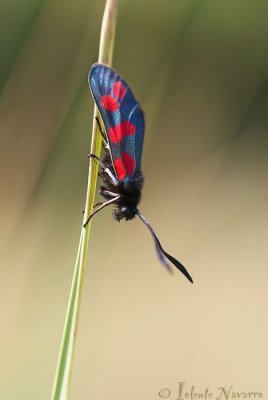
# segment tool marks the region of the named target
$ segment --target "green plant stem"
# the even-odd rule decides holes
[[[82,226],[78,250],[70,293],[65,322],[54,383],[51,400],[65,400],[69,399],[71,375],[76,337],[77,329],[78,331],[79,314],[84,273],[90,234],[91,220],[85,228]],[[117,15],[117,0],[107,0],[102,23],[98,61],[111,66],[112,61]],[[98,162],[91,157],[89,165],[88,183],[85,210],[83,224],[87,220],[93,209],[98,173]],[[102,139],[96,123],[97,110],[95,105],[93,119],[91,153],[99,157],[101,152]]]

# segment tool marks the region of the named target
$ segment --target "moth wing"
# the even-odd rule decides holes
[[[92,67],[89,73],[89,84],[91,91],[104,125],[109,145],[111,157],[117,177],[120,180],[133,176],[138,172],[140,172],[145,124],[143,111],[126,82],[118,73],[109,67],[103,64],[95,63]]]

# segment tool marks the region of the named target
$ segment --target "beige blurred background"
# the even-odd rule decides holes
[[[193,384],[199,393],[208,387],[216,400],[217,387],[224,386],[235,391],[268,393],[267,372],[268,289],[267,254],[268,192],[267,183],[268,161],[268,2],[264,0],[190,0],[148,1],[136,0],[120,2],[114,58],[114,66],[128,81],[145,112],[147,125],[143,157],[143,168],[146,180],[140,209],[151,222],[165,249],[182,261],[195,279],[193,286],[178,272],[170,276],[158,262],[150,235],[140,221],[116,224],[111,217],[111,208],[98,215],[93,223],[81,310],[71,395],[71,399],[113,400],[160,399],[161,394],[172,400],[178,399],[178,382],[185,381],[188,391]],[[93,104],[87,84],[87,71],[96,60],[104,0],[1,0],[0,5],[0,85],[1,219],[0,294],[1,320],[0,343],[0,400],[48,399],[51,391],[78,243],[85,197]]]

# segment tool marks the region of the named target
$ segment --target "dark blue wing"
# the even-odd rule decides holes
[[[110,150],[112,160],[116,174],[119,180],[134,176],[138,172],[140,172],[144,132],[145,125],[143,113],[131,90],[125,81],[111,68],[103,64],[95,63],[92,67],[89,73],[89,85],[107,134]]]

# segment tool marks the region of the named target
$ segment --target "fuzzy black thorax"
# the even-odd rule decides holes
[[[107,200],[111,200],[117,196],[119,196],[119,198],[113,202],[117,207],[113,213],[114,218],[117,220],[124,218],[127,220],[134,218],[137,206],[140,201],[141,197],[141,193],[143,186],[144,178],[141,171],[140,172],[136,172],[134,176],[126,178],[120,181],[112,181],[107,173],[103,167],[100,176],[102,179],[102,184],[100,187],[99,193]],[[114,169],[110,160],[107,156],[103,163],[107,169],[108,168],[114,175]]]

